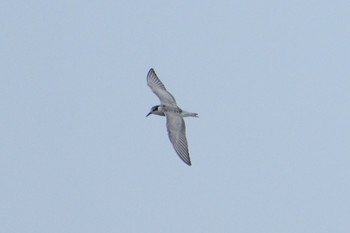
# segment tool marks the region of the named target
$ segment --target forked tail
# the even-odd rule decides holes
[[[184,111],[182,111],[182,117],[197,117],[198,118],[199,117],[197,113],[193,113]]]

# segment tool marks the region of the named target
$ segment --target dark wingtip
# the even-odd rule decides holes
[[[151,73],[155,73],[153,68],[150,68],[149,73],[148,71],[147,78]]]

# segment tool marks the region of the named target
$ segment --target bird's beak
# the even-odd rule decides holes
[[[153,113],[151,112],[150,112],[145,116],[147,117],[151,114]]]

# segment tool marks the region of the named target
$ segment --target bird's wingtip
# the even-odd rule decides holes
[[[154,73],[154,69],[152,68],[150,68],[148,72],[148,76],[147,74],[148,77],[151,73]]]

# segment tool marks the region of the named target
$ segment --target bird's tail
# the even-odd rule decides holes
[[[199,117],[197,113],[193,113],[184,111],[182,111],[182,117],[197,117],[198,118]]]

